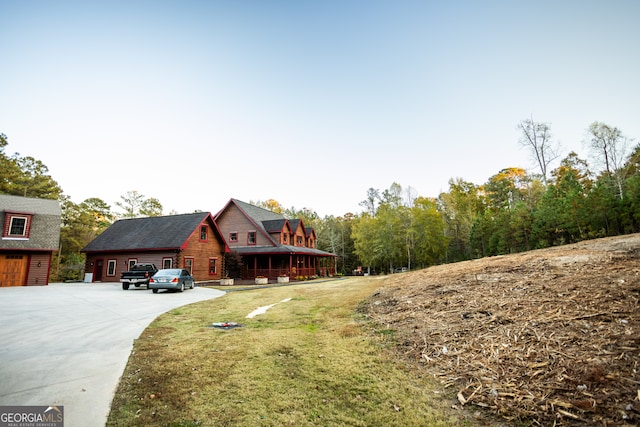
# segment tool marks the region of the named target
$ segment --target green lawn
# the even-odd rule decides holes
[[[395,360],[385,345],[387,338],[375,333],[356,312],[357,305],[381,286],[382,281],[374,278],[351,278],[339,280],[228,293],[223,297],[176,309],[159,317],[143,333],[136,343],[113,402],[108,426],[374,426],[440,426],[459,425],[459,420],[452,418],[434,392],[440,386],[429,377],[419,377]],[[223,331],[209,326],[217,322],[238,322],[242,327]],[[251,319],[245,317],[255,309],[272,304],[276,306]]]

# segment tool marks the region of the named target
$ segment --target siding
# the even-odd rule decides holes
[[[208,227],[207,233],[208,237],[208,241],[200,241],[200,227],[197,228],[188,240],[187,248],[179,254],[181,263],[179,267],[184,268],[184,258],[189,257],[194,259],[192,274],[197,281],[216,280],[222,278],[222,269],[224,253],[224,244],[218,239],[216,231],[211,226],[211,224],[201,224]],[[209,258],[217,258],[217,267],[215,275],[209,275]]]
[[[41,253],[34,253],[30,256],[27,280],[26,285],[29,286],[43,286],[48,284],[49,274],[50,270],[51,256],[51,252]]]
[[[256,231],[256,246],[274,246],[273,242],[262,233],[260,225],[256,226],[233,204],[230,204],[227,209],[218,217],[216,221],[223,236],[227,241],[228,246],[232,249],[236,247],[254,246],[247,244],[249,231]],[[230,232],[238,232],[238,241],[234,242],[230,241]]]
[[[90,273],[94,275],[95,280],[95,264],[97,260],[102,259],[104,263],[102,269],[102,282],[119,282],[120,277],[123,272],[128,270],[128,259],[136,259],[138,263],[154,263],[158,269],[162,269],[162,259],[171,257],[173,266],[176,267],[176,252],[166,251],[155,251],[153,252],[135,252],[113,253],[96,253],[88,254],[85,264],[85,273]],[[107,276],[108,260],[116,260],[116,266],[115,274],[112,276]]]

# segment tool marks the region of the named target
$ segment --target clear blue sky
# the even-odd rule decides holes
[[[312,208],[322,216],[357,212],[369,186],[383,190],[394,182],[413,187],[420,196],[436,197],[455,176],[479,185],[505,167],[535,168],[526,150],[519,148],[517,124],[527,118],[549,123],[556,140],[562,144],[562,158],[573,149],[584,159],[590,155],[582,143],[587,126],[597,120],[619,128],[628,137],[640,140],[640,1],[588,1],[265,1],[0,1],[0,131],[9,137],[8,151],[42,160],[66,193],[75,203],[97,196],[113,206],[129,189],[160,200],[166,212],[218,211],[231,196],[245,201],[275,199],[286,207]]]

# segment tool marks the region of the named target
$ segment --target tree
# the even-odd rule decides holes
[[[385,271],[393,272],[395,267],[417,265],[424,266],[431,265],[441,260],[446,252],[447,241],[444,232],[443,222],[435,200],[421,197],[415,198],[412,206],[404,206],[402,195],[402,187],[394,182],[389,189],[384,191],[374,215],[369,212],[364,212],[353,222],[352,233],[355,254],[359,257],[364,265]],[[370,190],[369,195],[376,194]],[[375,200],[369,196],[368,201]]]
[[[490,209],[497,211],[504,209],[511,209],[515,204],[523,198],[522,190],[526,188],[526,183],[528,179],[525,169],[512,167],[503,169],[497,174],[490,177],[488,182],[483,186],[488,199]]]
[[[112,224],[116,217],[111,211],[111,207],[99,198],[90,198],[79,204],[75,204],[67,197],[62,197],[62,221],[60,233],[60,245],[55,264],[59,267],[55,271],[58,280],[73,279],[78,279],[83,269],[84,256],[80,253],[81,249]]]
[[[337,270],[343,274],[349,274],[360,265],[357,257],[354,252],[354,242],[352,238],[352,227],[355,217],[353,213],[348,213],[343,216],[336,217],[332,216],[327,216],[317,222],[315,227],[317,235],[317,248],[326,251],[339,255],[337,262]]]
[[[381,204],[385,204],[391,206],[392,208],[396,208],[403,205],[403,200],[402,196],[403,190],[401,185],[395,182],[393,182],[389,189],[383,191],[381,199]],[[408,204],[404,206],[409,206]]]
[[[367,198],[359,203],[365,210],[369,215],[374,216],[376,213],[377,205],[380,201],[380,191],[377,189],[369,188],[367,192]]]
[[[119,207],[125,211],[120,216],[124,218],[134,218],[144,216],[157,216],[162,215],[162,206],[158,199],[152,198],[147,198],[135,190],[126,192],[125,195],[120,196],[121,200],[122,201],[114,203]]]
[[[4,151],[8,144],[8,140],[5,134],[0,134],[0,194],[13,194],[13,184],[19,175],[20,171],[15,161],[6,155]]]
[[[319,217],[317,213],[312,209],[308,208],[297,209],[293,207],[289,209],[286,209],[283,213],[286,218],[291,219],[301,219],[305,227],[311,227],[315,229],[319,221]],[[315,231],[318,233],[318,230]]]
[[[596,159],[603,163],[606,174],[614,180],[617,190],[617,195],[621,200],[624,195],[623,187],[624,179],[624,165],[626,161],[629,139],[623,135],[619,129],[596,121],[589,126],[588,133],[588,143]]]
[[[475,219],[484,211],[484,199],[480,194],[478,186],[470,182],[458,178],[449,180],[449,191],[446,193],[441,193],[438,199],[438,205],[444,221],[444,232],[448,239],[449,243],[449,247],[447,255],[448,261],[459,261],[472,258],[474,255],[471,250],[470,241],[471,233]]]
[[[141,207],[140,205],[140,210],[139,214],[142,216],[149,217],[161,216],[163,211],[163,207],[159,200],[155,198],[148,198],[143,201]]]
[[[448,244],[448,240],[445,235],[442,215],[438,210],[436,200],[423,197],[417,197],[410,211],[412,220],[409,232],[412,236],[411,241],[413,245],[413,253],[415,258],[415,262],[418,266],[423,267],[434,265],[442,261],[447,251]]]
[[[11,156],[7,156],[3,151],[8,145],[8,140],[5,134],[0,134],[0,193],[28,197],[48,199],[57,199],[62,195],[62,190],[58,184],[48,173],[49,171],[46,165],[39,160],[32,157],[21,157],[19,153],[15,153]]]
[[[358,217],[354,219],[352,229],[352,236],[354,243],[354,251],[363,264],[374,268],[381,266],[383,261],[382,256],[382,249],[378,237],[378,229],[376,219],[367,212],[364,212]]]
[[[531,150],[532,156],[540,169],[543,182],[547,186],[547,173],[549,165],[558,157],[558,146],[552,142],[552,135],[548,124],[539,122],[534,122],[532,118],[521,121],[517,127],[521,132],[521,136],[519,142],[522,146],[527,147]]]
[[[250,201],[249,204],[268,210],[275,213],[282,214],[284,213],[285,209],[279,202],[274,199],[269,199],[265,201]]]
[[[536,239],[535,246],[540,247],[576,242],[586,237],[588,221],[587,217],[589,212],[593,207],[589,207],[587,199],[590,193],[592,185],[589,169],[586,161],[579,158],[575,152],[571,152],[552,173],[554,183],[548,186],[534,213],[534,220],[533,233]]]

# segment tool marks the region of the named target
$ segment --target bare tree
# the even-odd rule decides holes
[[[603,163],[607,175],[613,178],[616,184],[619,198],[623,199],[623,184],[624,178],[623,173],[626,160],[629,141],[618,128],[610,126],[604,123],[595,121],[589,126],[587,142],[596,158]]]
[[[549,165],[558,157],[559,145],[552,141],[552,135],[548,124],[534,121],[532,118],[520,122],[517,127],[522,133],[519,143],[523,146],[530,149],[533,158],[537,163],[541,173],[544,185],[547,185],[547,176]]]

